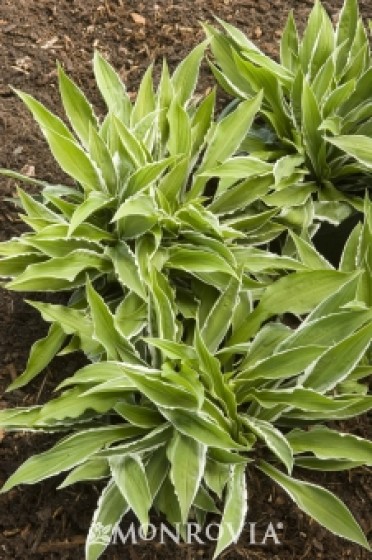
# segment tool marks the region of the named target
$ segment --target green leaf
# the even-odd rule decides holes
[[[141,373],[142,375],[157,372],[157,370],[152,370],[143,366],[128,364],[122,362],[106,361],[90,364],[78,370],[73,376],[66,379],[59,384],[57,388],[66,387],[67,385],[84,384],[97,386],[95,385],[111,380],[121,382],[125,382],[129,388],[134,389],[135,385],[126,377],[126,372],[130,370]]]
[[[255,363],[248,368],[240,372],[236,378],[238,382],[245,380],[250,381],[256,379],[285,379],[300,373],[317,359],[327,349],[322,346],[308,345],[306,346],[293,348],[279,352],[276,351],[272,356],[269,356]]]
[[[332,420],[341,420],[350,418],[354,418],[372,409],[372,396],[366,395],[361,396],[345,397],[334,400],[334,405],[332,408]],[[293,426],[293,420],[297,421],[299,419],[309,421],[328,421],[330,417],[330,412],[326,407],[323,411],[313,412],[304,412],[300,410],[292,410],[283,414],[283,418],[290,420],[290,426]],[[337,402],[340,406],[336,409]]]
[[[140,275],[138,264],[136,260],[136,256],[132,253],[128,245],[122,240],[115,246],[107,250],[107,255],[112,259],[116,275],[117,275],[119,282],[133,291],[140,297],[145,300],[147,299],[144,283]]]
[[[152,498],[146,475],[145,468],[139,456],[112,457],[109,459],[111,471],[116,484],[123,496],[125,500],[133,511],[146,532],[149,521],[148,514],[152,504]]]
[[[125,193],[126,197],[130,197],[139,192],[143,190],[149,185],[158,179],[161,175],[172,163],[175,159],[170,157],[162,160],[147,164],[143,166],[139,169],[134,172],[131,176],[125,189]]]
[[[6,278],[13,277],[23,274],[28,267],[29,266],[42,262],[45,262],[47,256],[33,252],[28,253],[24,253],[17,256],[12,256],[1,258],[0,263],[0,277]]]
[[[14,238],[9,240],[0,242],[0,256],[10,257],[19,256],[26,253],[30,253],[32,251],[32,247],[29,243],[30,240],[26,243],[23,242],[22,238]]]
[[[339,16],[336,28],[336,44],[339,49],[338,55],[336,61],[337,76],[342,75],[349,60],[351,44],[356,34],[356,30],[358,21],[358,4],[357,0],[345,0]]]
[[[170,258],[166,261],[165,266],[172,268],[180,269],[189,272],[209,272],[213,273],[220,272],[224,272],[232,276],[236,276],[234,271],[224,258],[219,255],[206,250],[202,250],[198,248],[190,249],[180,246],[170,251]]]
[[[298,56],[299,40],[295,22],[292,9],[288,17],[287,22],[282,34],[280,42],[280,58],[281,62],[288,70],[293,71],[296,69],[298,62]]]
[[[311,70],[310,64],[313,57],[314,50],[314,46],[317,45],[323,20],[323,8],[319,0],[316,0],[308,20],[300,48],[300,59],[303,72],[305,73]]]
[[[101,191],[103,186],[97,170],[89,156],[73,141],[55,132],[54,130],[45,128],[43,132],[48,142],[51,152],[63,171],[81,184],[86,191],[96,190]]]
[[[270,423],[262,420],[244,415],[244,422],[247,427],[262,440],[264,441],[267,446],[279,459],[285,466],[289,474],[291,474],[293,466],[293,454],[290,443],[282,433]]]
[[[196,354],[193,348],[183,343],[178,343],[170,340],[166,340],[159,338],[154,338],[146,337],[144,339],[146,343],[159,349],[163,352],[165,356],[173,360],[191,360],[196,359]]]
[[[355,135],[343,135],[332,138],[327,137],[326,140],[332,144],[345,152],[350,156],[370,168],[372,167],[372,139],[366,136],[353,134]]]
[[[341,258],[339,267],[341,271],[348,272],[354,271],[356,267],[356,261],[355,256],[357,253],[359,243],[361,238],[362,230],[362,224],[358,223],[351,232],[344,246]]]
[[[237,264],[232,251],[232,248],[222,241],[217,240],[205,235],[198,231],[193,232],[192,231],[188,232],[184,232],[184,237],[194,245],[199,245],[200,247],[207,248],[214,252],[220,254],[233,268]]]
[[[169,135],[169,129],[166,116],[174,95],[174,89],[170,77],[168,64],[164,58],[163,61],[162,70],[157,92],[158,128],[160,132],[161,142],[164,148]]]
[[[27,301],[27,303],[39,311],[46,322],[58,323],[66,334],[69,335],[77,333],[81,336],[85,336],[91,339],[93,332],[92,322],[85,316],[85,313],[79,310],[64,306],[33,301]]]
[[[103,459],[96,459],[94,458],[74,468],[64,480],[56,489],[61,489],[76,483],[95,480],[99,480],[103,478],[107,478],[110,474],[110,471],[107,460]]]
[[[147,376],[132,370],[125,372],[130,381],[132,381],[139,391],[145,395],[151,401],[159,407],[163,407],[173,409],[187,409],[196,410],[200,405],[195,394],[191,393],[185,389],[174,384],[163,381],[159,375],[155,373]],[[163,410],[160,410],[163,415]]]
[[[207,170],[200,174],[201,176],[225,178],[238,179],[246,179],[247,177],[265,174],[273,172],[273,166],[271,164],[252,156],[248,156],[244,157],[235,157],[227,160],[219,166],[212,168],[208,168]]]
[[[68,236],[70,236],[74,233],[78,226],[82,224],[86,219],[96,212],[113,204],[114,198],[108,198],[104,193],[94,191],[90,192],[84,202],[78,206],[71,217],[68,232]]]
[[[208,450],[208,458],[214,461],[218,462],[228,467],[235,464],[245,465],[252,460],[247,458],[247,457],[234,452],[229,451],[226,449],[217,448],[210,447]]]
[[[342,285],[337,288],[314,308],[304,321],[304,325],[306,325],[314,320],[340,311],[343,306],[346,305],[355,299],[360,275],[355,273],[350,275],[348,279]]]
[[[299,171],[299,167],[303,164],[304,160],[303,156],[299,155],[286,155],[277,160],[274,165],[273,171],[275,179],[275,183],[278,187],[282,188],[281,183],[286,179],[291,178],[296,171]],[[298,188],[298,186],[295,187]]]
[[[194,506],[197,510],[201,510],[204,512],[209,512],[217,514],[221,513],[217,507],[215,503],[214,499],[203,485],[200,485],[199,489],[195,497],[194,502]],[[202,524],[204,524],[204,520],[203,522]]]
[[[353,92],[355,88],[355,80],[349,80],[349,81],[341,85],[332,91],[332,93],[328,95],[323,107],[323,118],[326,119],[331,115],[337,112],[338,108],[348,99]]]
[[[93,338],[99,342],[105,349],[107,353],[108,359],[115,359],[119,358],[131,364],[138,364],[140,360],[135,353],[135,349],[127,339],[119,334],[115,327],[115,324],[113,316],[103,299],[95,290],[89,280],[87,280],[86,287],[86,294],[92,317],[94,329]]]
[[[191,126],[192,125],[191,135],[192,143],[192,155],[196,156],[203,146],[207,138],[207,134],[213,122],[213,114],[215,103],[216,91],[214,88],[203,100],[197,108],[192,118]]]
[[[163,420],[162,416],[153,408],[148,407],[135,404],[131,404],[124,402],[119,402],[115,407],[115,411],[128,421],[132,425],[133,425],[145,428],[151,428],[159,426]]]
[[[301,315],[310,311],[323,300],[350,280],[350,275],[336,271],[331,270],[311,271],[301,271],[292,273],[276,281],[266,289],[257,308],[252,313],[241,327],[228,341],[228,345],[244,342],[251,336],[256,333],[260,324],[269,317],[273,315],[289,312]],[[308,290],[308,285],[312,285],[312,289]]]
[[[34,235],[27,240],[30,247],[34,247],[43,253],[45,257],[62,257],[79,249],[84,249],[98,253],[103,252],[103,247],[97,243],[86,239],[76,238],[72,237],[68,239],[64,238],[44,238]]]
[[[171,465],[170,474],[170,478],[174,487],[179,503],[183,522],[186,523],[191,506],[197,493],[204,473],[206,458],[206,447],[193,439],[176,432],[167,450],[167,455]]]
[[[343,339],[350,335],[372,318],[372,311],[349,311],[345,310],[338,313],[333,313],[312,321],[304,322],[285,340],[280,345],[276,351],[283,351],[284,349],[295,348],[308,345],[320,345],[329,346],[339,342]]]
[[[293,430],[287,434],[287,438],[295,454],[311,451],[318,459],[343,459],[358,462],[370,466],[372,463],[372,442],[354,435],[342,433],[332,430],[324,426],[316,426],[309,431],[305,431],[298,429]]]
[[[154,111],[156,107],[156,101],[154,92],[152,75],[153,71],[153,65],[151,64],[147,69],[141,81],[136,98],[136,99],[131,116],[131,122],[132,126],[139,123],[143,119],[148,115]]]
[[[137,335],[146,327],[148,318],[148,310],[147,305],[143,299],[138,296],[135,292],[129,292],[116,309],[114,318],[115,326],[121,335],[127,338],[130,338]]]
[[[348,48],[354,36],[357,23],[358,19],[358,4],[357,0],[345,0],[341,11],[338,20],[336,32],[336,43],[338,46],[343,44],[346,40],[346,45]],[[347,62],[345,58],[344,63]]]
[[[70,424],[69,419],[75,419],[84,415],[85,413],[88,418],[95,415],[87,411],[93,411],[101,414],[106,413],[114,407],[118,399],[114,392],[103,394],[105,395],[89,394],[84,391],[85,387],[76,387],[63,393],[59,396],[47,402],[41,409],[39,415],[34,424],[35,427],[40,427],[53,425],[58,422]]]
[[[59,88],[65,112],[74,130],[84,146],[88,149],[89,143],[89,131],[90,127],[97,128],[97,119],[90,104],[81,90],[65,73],[60,65],[58,65],[58,76]]]
[[[253,95],[253,90],[249,83],[244,78],[237,70],[233,55],[233,46],[228,38],[208,24],[204,23],[203,27],[206,34],[211,40],[211,50],[218,64],[219,68],[210,62],[208,62],[218,83],[231,95],[238,98],[246,98]],[[239,34],[239,41],[249,47],[251,43],[247,39],[242,32],[230,25],[235,35]],[[223,25],[221,21],[219,22]]]
[[[119,120],[116,116],[112,116],[112,123],[115,127],[121,142],[123,148],[126,154],[134,168],[138,168],[143,166],[148,162],[148,158],[145,147],[130,129],[125,125],[123,121]]]
[[[58,474],[75,466],[86,460],[97,451],[103,447],[116,441],[132,437],[138,433],[138,428],[128,426],[103,427],[90,430],[83,430],[76,434],[71,435],[63,439],[50,449],[42,453],[33,456],[23,463],[11,477],[7,481],[1,490],[1,494],[20,484],[31,484]]]
[[[310,369],[306,374],[303,383],[304,387],[312,388],[319,392],[323,392],[331,390],[339,383],[345,380],[357,365],[370,345],[372,336],[372,323],[369,323],[358,331],[332,347],[320,357],[320,358]]]
[[[107,146],[99,134],[94,127],[90,126],[89,129],[88,145],[90,156],[95,163],[102,174],[103,180],[108,192],[112,195],[116,194],[118,179],[115,167],[111,155]]]
[[[219,537],[213,559],[216,559],[224,549],[228,547],[231,543],[236,541],[243,529],[248,507],[247,502],[247,491],[245,477],[245,465],[234,465],[231,469],[231,477],[228,483],[224,510],[220,526]]]
[[[124,123],[129,123],[132,107],[128,94],[122,81],[110,64],[95,50],[93,62],[93,68],[96,81],[103,98],[110,112],[122,119]]]
[[[262,100],[262,94],[258,94],[255,98],[242,102],[236,109],[217,124],[210,139],[198,172],[199,174],[194,184],[188,194],[188,200],[197,196],[202,192],[207,178],[199,176],[203,171],[214,166],[219,163],[224,161],[232,155],[239,146],[250,127],[256,114],[260,107]]]
[[[34,178],[18,173],[14,171],[2,168],[0,168],[0,175],[4,176],[21,181],[26,183],[31,184],[38,186],[44,187],[48,184],[44,181],[38,180]]]
[[[286,138],[290,132],[290,121],[284,108],[283,97],[283,93],[278,80],[279,75],[278,72],[273,73],[268,66],[275,65],[274,61],[265,56],[260,54],[256,55],[252,50],[248,51],[244,51],[241,57],[233,50],[233,57],[239,73],[241,73],[256,93],[263,91],[269,110],[262,111],[265,116],[270,122],[279,138]],[[284,67],[277,65],[276,68],[284,71]],[[260,66],[255,65],[255,58]]]
[[[200,64],[204,54],[208,41],[204,41],[195,47],[181,62],[176,69],[171,79],[176,97],[181,106],[186,104],[190,100],[195,88],[199,71]]]
[[[6,286],[14,291],[46,291],[55,289],[68,289],[73,286],[73,283],[82,272],[92,269],[107,273],[109,264],[106,258],[92,251],[79,249],[64,257],[55,258],[39,263],[29,265],[26,270]],[[84,283],[82,279],[81,284]]]
[[[165,515],[167,522],[176,527],[176,528],[183,537],[186,538],[184,527],[181,521],[181,515],[179,506],[176,494],[173,486],[168,475],[164,481],[159,491],[155,501],[155,505],[157,509]]]
[[[155,313],[157,325],[157,333],[160,338],[167,340],[176,340],[177,336],[176,310],[174,300],[174,295],[165,276],[153,267],[150,273],[150,280],[149,284],[151,291],[151,298],[153,302],[153,308]]]
[[[245,447],[235,442],[227,432],[215,424],[215,422],[210,420],[208,416],[199,411],[181,410],[172,410],[168,408],[166,409],[161,409],[161,413],[170,421],[179,432],[194,439],[199,442],[210,447],[215,447],[218,449],[233,450],[233,449],[245,451]]]
[[[164,423],[164,424],[147,433],[137,440],[121,445],[116,446],[102,451],[97,455],[100,457],[108,457],[129,455],[144,452],[157,450],[162,446],[169,442],[173,430],[168,423]],[[138,427],[137,430],[141,430]],[[136,435],[138,435],[138,431]]]
[[[370,550],[368,543],[361,529],[350,512],[342,502],[332,493],[314,484],[296,480],[282,473],[277,469],[265,462],[261,461],[259,468],[282,487],[296,503],[300,509],[309,515],[326,528],[337,535],[343,537],[359,544],[368,550]]]
[[[84,238],[88,241],[113,241],[114,237],[111,233],[88,223],[84,223],[77,228],[73,236],[78,239]],[[68,223],[64,224],[60,224],[50,225],[44,228],[33,237],[33,239],[45,239],[54,240],[62,237],[67,238],[68,232]]]
[[[233,314],[238,301],[238,296],[241,285],[239,281],[235,278],[231,278],[229,283],[225,290],[216,301],[209,313],[202,328],[201,333],[207,347],[213,354],[217,349],[224,338],[230,326]]]
[[[54,131],[57,134],[73,142],[75,141],[73,135],[61,119],[53,114],[39,102],[30,95],[15,89],[15,92],[25,104],[31,112],[34,118],[41,128],[42,130],[47,129]],[[33,181],[31,177],[29,182]]]
[[[127,503],[115,482],[112,478],[104,489],[98,501],[98,505],[92,520],[86,542],[85,551],[85,556],[86,560],[98,560],[110,542],[113,529],[119,524],[121,519],[125,515],[129,508]]]
[[[362,466],[364,464],[361,462],[350,460],[342,460],[334,459],[324,460],[311,456],[301,456],[301,455],[295,458],[295,466],[298,467],[312,470],[325,472],[329,471],[334,472],[348,470]]]
[[[249,96],[255,93],[245,78],[241,76],[239,71],[237,71],[235,62],[232,56],[232,50],[225,56],[229,57],[227,64],[224,60],[224,66],[225,74],[218,67],[209,60],[209,66],[217,83],[221,86],[224,91],[230,95],[239,99],[245,99]],[[221,60],[217,54],[218,49],[217,44],[221,42],[222,34],[218,39],[214,38],[211,43],[212,50],[217,59],[219,58],[218,63],[222,66]],[[230,74],[230,78],[226,77],[229,72]],[[206,29],[208,25],[204,24],[204,28]],[[223,36],[223,40],[227,42],[227,41]]]
[[[153,451],[146,465],[146,474],[152,498],[154,499],[157,495],[162,486],[164,481],[168,474],[169,467],[169,463],[166,456],[166,452],[163,446],[158,449]]]
[[[217,20],[232,39],[240,48],[243,54],[258,66],[261,66],[274,74],[277,74],[280,79],[284,82],[289,79],[290,73],[282,66],[267,56],[251,41],[240,31],[232,25],[216,17]]]
[[[318,129],[321,124],[322,120],[319,107],[313,91],[306,78],[304,80],[302,91],[302,119],[303,135],[308,155],[311,161],[311,164],[317,176],[322,177],[327,172],[326,153],[324,141],[322,140],[322,136]]]
[[[176,97],[171,104],[167,116],[169,127],[168,149],[171,156],[184,155],[189,155],[191,147],[191,125],[189,117],[185,109],[181,106]]]
[[[249,273],[266,272],[281,270],[302,270],[306,269],[306,266],[293,258],[277,255],[268,251],[252,247],[240,247],[238,246],[233,248],[233,253],[238,265],[245,268]]]
[[[41,406],[34,406],[30,407],[20,407],[0,410],[0,425],[5,428],[9,431],[14,430],[25,429],[30,429],[37,420],[40,414]]]
[[[298,255],[301,260],[305,265],[314,270],[319,269],[333,269],[332,265],[321,255],[317,251],[313,245],[295,234],[294,232],[290,232],[290,235],[295,244]]]
[[[63,222],[63,218],[58,214],[49,209],[46,205],[41,203],[36,200],[36,198],[29,195],[24,191],[18,187],[17,194],[21,202],[23,208],[28,216],[38,218],[44,219],[51,222]]]
[[[224,464],[208,459],[205,470],[204,475],[204,479],[208,487],[220,498],[230,477],[230,469],[229,465]]]
[[[344,284],[350,279],[350,275],[345,274],[337,271],[330,270],[328,271],[299,271],[282,278],[267,288],[260,303],[260,307],[271,314],[276,314],[288,311],[297,314],[304,314]],[[313,286],[311,291],[306,289],[305,284]]]
[[[128,198],[120,205],[113,218],[112,221],[117,221],[122,218],[125,218],[135,216],[143,216],[147,218],[152,218],[156,216],[157,209],[156,209],[154,201],[151,195],[147,194],[138,194]]]
[[[228,219],[225,223],[236,230],[240,230],[246,232],[250,232],[250,241],[256,234],[259,235],[261,231],[267,230],[270,235],[270,230],[274,231],[274,237],[278,236],[277,229],[279,227],[278,232],[283,231],[282,226],[272,223],[271,219],[278,213],[278,209],[274,208],[257,214],[249,215],[242,215]],[[270,242],[271,238],[266,240]],[[265,240],[262,240],[260,246]]]
[[[198,324],[197,326],[196,324],[194,345],[200,365],[199,366],[202,373],[203,371],[203,381],[212,395],[218,399],[232,422],[238,423],[237,414],[237,408],[235,396],[231,389],[225,380],[221,369],[221,365],[219,361],[208,349],[201,335]]]
[[[340,399],[335,399],[318,393],[312,389],[307,389],[300,387],[294,387],[287,389],[277,389],[273,390],[267,389],[247,389],[247,401],[253,399],[262,407],[266,409],[270,409],[274,408],[278,405],[283,404],[300,410],[314,412],[327,412],[332,416],[332,411],[338,411],[347,405],[347,401],[345,402]]]
[[[222,236],[221,227],[215,215],[198,203],[188,203],[181,207],[177,212],[175,216],[177,220],[181,220],[181,225],[182,229],[193,230],[199,233],[220,237]],[[207,248],[209,244],[207,241]]]
[[[218,192],[216,196],[208,207],[209,210],[217,214],[229,214],[236,210],[242,210],[251,203],[267,194],[273,184],[273,177],[270,175],[265,175],[245,180],[233,186],[226,190]]]
[[[57,323],[54,323],[50,328],[46,337],[37,341],[31,348],[25,371],[10,384],[6,391],[10,391],[24,386],[41,372],[50,362],[59,351],[66,337],[65,333]]]
[[[176,205],[176,203],[180,198],[183,188],[186,183],[188,176],[189,158],[185,157],[175,164],[161,180],[157,185],[157,189],[163,194],[164,194],[168,201],[172,206],[173,209]]]

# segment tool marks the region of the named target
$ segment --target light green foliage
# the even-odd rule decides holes
[[[204,519],[207,512],[223,515],[215,558],[237,538],[243,529],[247,507],[245,468],[258,468],[283,487],[304,511],[335,533],[369,548],[364,536],[348,509],[330,492],[292,477],[293,466],[317,470],[340,470],[371,464],[371,442],[324,426],[325,421],[356,417],[372,408],[371,396],[367,394],[367,379],[371,369],[372,301],[372,205],[369,198],[340,197],[330,183],[350,168],[341,149],[357,158],[363,182],[367,177],[368,141],[349,145],[349,130],[331,141],[339,147],[336,153],[318,128],[327,119],[327,134],[337,126],[333,103],[340,109],[353,97],[366,95],[364,72],[368,57],[353,1],[348,1],[335,36],[321,6],[317,2],[303,39],[299,44],[292,17],[283,36],[281,65],[269,60],[235,28],[223,23],[229,38],[208,27],[213,51],[225,75],[213,68],[218,79],[245,100],[227,114],[214,119],[214,91],[197,103],[193,94],[206,44],[198,45],[171,75],[165,61],[157,89],[152,80],[152,66],[146,71],[133,104],[115,70],[97,53],[94,60],[94,77],[109,111],[101,122],[82,92],[59,68],[59,83],[63,105],[72,130],[28,94],[19,93],[40,126],[56,160],[73,181],[73,186],[50,185],[4,169],[1,173],[39,186],[36,196],[17,190],[23,219],[30,229],[19,237],[0,244],[0,274],[9,289],[20,291],[64,291],[70,295],[66,305],[29,301],[50,326],[48,334],[33,345],[26,368],[8,389],[22,387],[41,373],[56,355],[83,351],[90,363],[59,383],[57,395],[44,405],[0,410],[0,426],[6,429],[60,432],[65,436],[54,447],[27,460],[6,482],[2,491],[69,471],[61,487],[77,482],[107,479],[87,539],[86,560],[96,560],[103,552],[115,526],[129,509],[146,528],[151,508],[165,515],[169,523],[183,525],[190,519]],[[350,203],[364,213],[345,244],[339,269],[319,253],[312,240],[320,216],[344,216]],[[258,129],[254,121],[259,111],[276,130]],[[327,193],[319,195],[318,173],[327,168]],[[354,74],[354,57],[358,61],[359,75]],[[352,103],[341,120],[357,105]]]
[[[371,186],[372,109],[370,87],[372,76],[371,54],[368,33],[359,14],[357,0],[346,0],[335,28],[320,1],[316,0],[302,37],[298,34],[293,14],[290,14],[280,42],[280,62],[276,63],[262,52],[242,33],[230,24],[219,20],[222,32],[211,26],[204,26],[211,43],[212,57],[211,68],[218,82],[227,92],[240,99],[250,99],[258,92],[264,93],[260,113],[262,119],[249,131],[240,148],[250,154],[274,163],[276,168],[286,165],[286,171],[277,176],[276,189],[281,190],[288,186],[307,192],[308,187],[314,186],[315,218],[332,222],[332,216],[317,212],[320,202],[330,200],[346,203],[349,214],[355,208],[360,209],[360,203],[355,196]],[[275,207],[277,198],[267,197],[265,203]],[[287,207],[301,204],[286,197]],[[333,216],[337,223],[344,218]],[[293,166],[287,165],[292,157]]]

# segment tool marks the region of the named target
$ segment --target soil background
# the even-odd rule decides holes
[[[99,112],[103,107],[93,80],[91,62],[94,49],[99,49],[111,62],[125,81],[133,97],[141,76],[150,62],[160,62],[165,55],[172,69],[204,36],[199,21],[213,21],[214,14],[237,25],[267,53],[277,55],[279,38],[289,10],[293,9],[301,30],[313,4],[312,0],[144,0],[0,0],[0,166],[53,182],[64,179],[50,155],[42,136],[25,108],[9,86],[31,93],[55,112],[60,113],[55,61],[59,60],[66,70],[84,90]],[[79,560],[84,558],[83,544],[101,487],[97,485],[77,485],[65,490],[56,490],[62,477],[33,486],[22,486],[0,497],[0,560]],[[369,556],[366,551],[332,535],[299,511],[286,495],[255,473],[248,472],[249,504],[248,521],[257,523],[257,542],[261,541],[269,521],[276,528],[281,544],[275,546],[270,538],[265,545],[251,545],[248,525],[239,541],[221,556],[226,559],[325,560],[366,560]],[[37,313],[22,301],[22,297],[0,289],[0,408],[44,403],[55,386],[56,380],[72,373],[79,365],[78,360],[57,358],[42,376],[24,389],[4,395],[8,383],[22,372],[32,343],[45,334],[46,328]],[[349,507],[368,536],[372,537],[372,489],[368,469],[356,469],[349,473],[311,474],[299,471],[294,474],[323,485],[338,495]],[[155,542],[110,546],[103,558],[107,560],[185,560],[213,558],[213,547],[209,544],[177,545],[170,543],[164,545]],[[0,485],[27,458],[50,447],[54,440],[50,435],[16,433],[7,435],[0,432]],[[23,228],[13,204],[3,200],[15,195],[15,181],[0,178],[0,241],[18,234]],[[371,436],[370,421],[365,417],[343,427],[365,437]],[[204,66],[199,88],[202,93],[211,86],[209,70]],[[372,0],[364,0],[359,3],[364,18],[372,18]],[[342,5],[342,0],[333,0],[324,3],[333,18]]]

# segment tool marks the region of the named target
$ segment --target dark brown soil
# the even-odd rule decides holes
[[[61,178],[40,134],[28,113],[10,88],[9,84],[33,94],[55,112],[59,112],[55,65],[57,58],[99,108],[101,104],[92,78],[91,65],[93,49],[97,48],[109,58],[125,80],[130,92],[134,92],[144,70],[150,62],[166,56],[172,68],[203,36],[199,21],[212,21],[214,15],[237,24],[267,52],[276,55],[279,36],[289,10],[294,9],[298,22],[303,25],[313,0],[99,0],[0,0],[0,128],[2,139],[0,147],[0,167],[6,167],[55,182]],[[100,489],[94,485],[80,485],[56,492],[58,480],[52,479],[35,486],[17,488],[0,498],[0,560],[76,560],[84,558],[83,543]],[[228,560],[245,559],[315,560],[367,559],[368,554],[360,548],[333,536],[301,513],[284,494],[255,473],[248,473],[250,508],[247,521],[257,522],[257,542],[261,541],[268,522],[284,524],[277,532],[282,544],[250,545],[249,528],[245,531],[239,542],[222,556]],[[0,396],[12,379],[23,370],[31,344],[47,330],[37,314],[22,301],[22,297],[0,290]],[[348,505],[368,536],[372,535],[371,499],[372,491],[367,469],[357,469],[350,473],[312,475],[311,480],[332,490]],[[154,543],[111,546],[104,557],[108,559],[153,560],[212,558],[212,545],[164,545]],[[47,449],[53,440],[50,436],[20,434],[4,436],[0,431],[0,484],[30,455]],[[0,407],[27,405],[43,402],[55,386],[55,379],[70,374],[77,366],[76,360],[58,359],[46,373],[28,387],[3,396]],[[0,201],[0,241],[21,232],[21,224],[11,203]],[[372,434],[366,418],[347,427],[365,437]],[[1,197],[14,195],[14,181],[0,179]],[[364,17],[372,17],[372,0],[360,2]],[[333,0],[325,3],[332,15],[342,4],[342,0]],[[201,91],[210,87],[209,72],[204,69]]]

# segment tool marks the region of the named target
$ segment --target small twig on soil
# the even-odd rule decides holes
[[[63,549],[72,549],[80,546],[85,544],[86,538],[83,536],[78,536],[72,541],[62,541],[46,542],[42,543],[38,546],[37,553],[46,553],[56,551]]]

